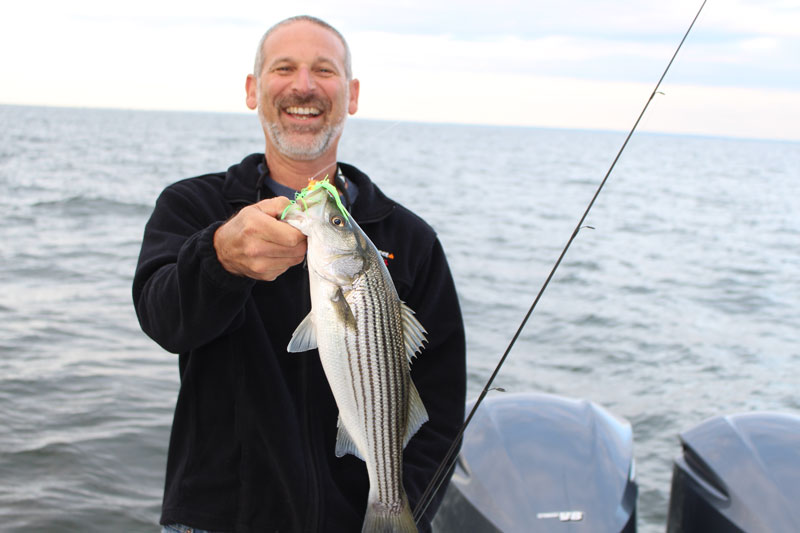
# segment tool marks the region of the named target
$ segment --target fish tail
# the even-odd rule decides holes
[[[402,508],[399,512],[393,510],[388,506],[378,501],[372,500],[368,502],[366,514],[362,529],[362,533],[418,533],[418,529],[414,520],[407,498],[404,498]]]

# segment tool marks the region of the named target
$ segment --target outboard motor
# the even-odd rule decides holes
[[[800,532],[800,417],[786,414],[754,413],[711,418],[680,436],[683,452],[674,462],[667,530],[670,533],[711,532],[720,533],[737,532]]]
[[[590,532],[636,532],[637,487],[634,477],[631,426],[592,402],[541,394],[497,394],[482,403],[466,430],[452,480],[433,523],[435,533]]]

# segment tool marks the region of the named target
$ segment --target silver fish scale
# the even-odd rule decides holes
[[[400,305],[393,286],[389,286],[382,265],[372,264],[346,298],[356,320],[356,334],[346,336],[346,348],[355,403],[361,420],[365,450],[361,450],[369,471],[374,469],[374,478],[377,500],[386,506],[388,513],[401,513],[405,496],[402,487],[402,454],[404,437],[408,424],[410,378],[404,344]]]

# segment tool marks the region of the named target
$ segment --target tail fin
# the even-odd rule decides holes
[[[407,499],[404,494],[402,509],[398,512],[394,511],[388,506],[380,502],[372,500],[368,502],[366,514],[362,529],[362,533],[418,533],[418,529],[416,525]]]

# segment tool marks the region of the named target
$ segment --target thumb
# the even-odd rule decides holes
[[[271,198],[263,200],[253,205],[262,212],[274,218],[279,218],[287,206],[291,203],[289,199],[280,195],[279,197]]]

